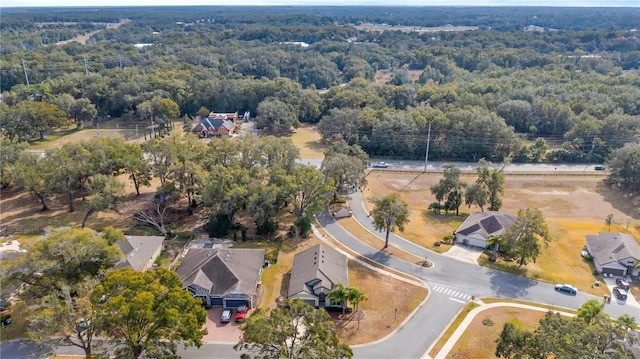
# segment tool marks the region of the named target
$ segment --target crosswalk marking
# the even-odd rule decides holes
[[[471,296],[466,294],[447,287],[440,285],[435,285],[432,289],[437,292],[442,293],[446,295],[448,295],[452,297],[461,298],[464,300],[470,300]],[[454,300],[453,298],[450,299]]]

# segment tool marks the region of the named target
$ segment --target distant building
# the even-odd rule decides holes
[[[200,138],[205,138],[217,136],[230,135],[234,132],[238,117],[238,112],[232,113],[217,113],[211,112],[208,117],[203,119],[190,130]]]

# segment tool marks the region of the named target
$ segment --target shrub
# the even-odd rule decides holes
[[[447,244],[453,243],[454,239],[455,241],[455,236],[453,234],[449,233],[449,234],[444,235],[442,241]]]
[[[207,223],[205,224],[204,229],[208,233],[210,237],[220,238],[228,236],[229,233],[232,228],[232,225],[225,214],[218,213],[216,214],[211,214]]]

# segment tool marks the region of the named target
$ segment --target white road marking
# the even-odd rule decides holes
[[[467,303],[465,301],[450,297],[449,299],[453,301],[458,302],[463,304]]]

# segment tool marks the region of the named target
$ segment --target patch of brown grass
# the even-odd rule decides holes
[[[391,255],[411,263],[415,263],[423,259],[397,248],[391,239],[389,242],[389,247],[383,250],[384,240],[371,233],[352,217],[347,217],[345,218],[338,219],[338,223],[354,236],[364,243],[374,248],[377,248],[389,255]]]
[[[303,125],[296,129],[294,133],[291,137],[293,143],[300,151],[300,158],[305,159],[324,159],[324,153],[329,147],[321,142],[321,135],[313,125]]]
[[[499,337],[505,323],[509,322],[513,323],[521,329],[528,330],[532,330],[538,326],[539,322],[544,316],[546,312],[513,307],[502,307],[498,308],[493,308],[483,311],[476,316],[448,354],[445,358],[460,359],[490,358],[495,357],[496,341]],[[494,324],[490,325],[482,324],[484,320],[489,320]],[[477,334],[482,332],[482,336]]]

